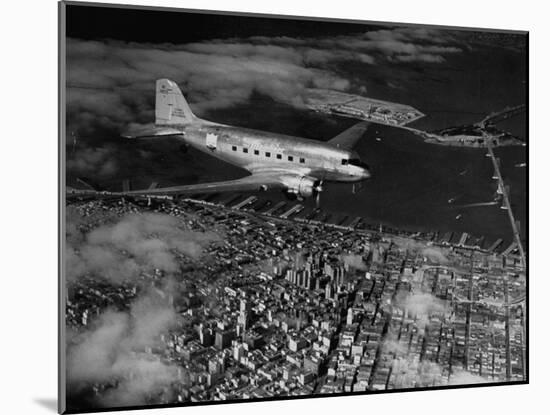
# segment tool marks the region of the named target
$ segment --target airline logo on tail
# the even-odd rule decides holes
[[[181,125],[191,123],[195,118],[188,104],[176,83],[167,79],[159,79],[156,83],[156,103],[155,110],[156,120],[155,124],[159,126],[174,125]]]

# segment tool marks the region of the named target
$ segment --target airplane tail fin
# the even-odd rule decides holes
[[[196,118],[192,112],[181,91],[175,82],[168,79],[158,79],[156,82],[156,101],[155,114],[156,118],[155,123],[158,126],[171,126],[189,124]]]

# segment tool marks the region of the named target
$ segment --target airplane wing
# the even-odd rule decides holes
[[[341,133],[328,141],[328,143],[338,148],[346,150],[351,150],[355,145],[358,140],[363,136],[369,125],[369,122],[364,121],[356,124]]]
[[[164,195],[177,195],[203,193],[213,193],[235,191],[263,191],[281,188],[286,188],[280,173],[258,173],[235,180],[212,182],[178,186],[155,188],[132,191],[123,191],[118,194],[130,196],[132,195],[141,196]]]

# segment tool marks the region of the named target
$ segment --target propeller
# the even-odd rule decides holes
[[[321,180],[314,186],[313,190],[315,194],[315,202],[316,208],[319,208],[320,206],[320,199],[321,193],[323,190],[322,183],[323,185],[323,180]]]
[[[364,187],[363,182],[355,182],[357,183],[353,183],[352,188],[352,193],[355,194],[359,193]]]

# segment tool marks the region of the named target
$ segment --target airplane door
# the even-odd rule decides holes
[[[206,147],[213,151],[216,150],[217,146],[218,136],[215,134],[211,133],[207,133],[206,136]]]

